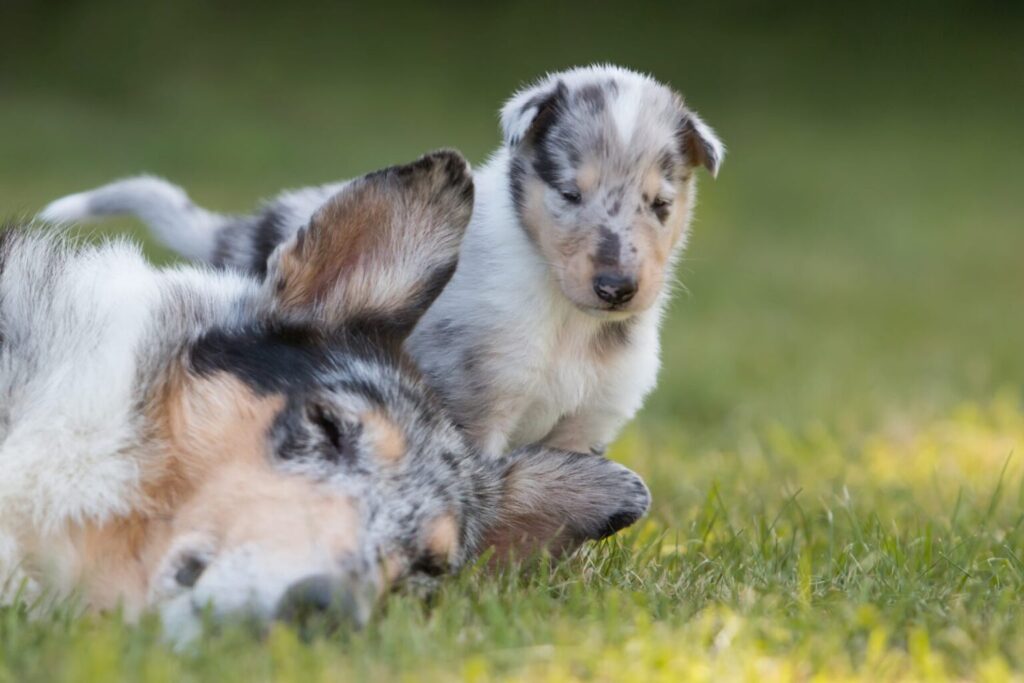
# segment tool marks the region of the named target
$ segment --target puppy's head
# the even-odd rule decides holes
[[[353,181],[321,209],[307,228],[272,255],[262,301],[254,314],[234,327],[207,331],[189,347],[187,358],[154,407],[170,455],[165,473],[153,484],[154,493],[169,499],[168,539],[150,579],[150,602],[159,605],[174,638],[188,638],[207,609],[215,616],[362,624],[379,598],[397,584],[427,584],[454,570],[489,544],[514,550],[549,544],[559,548],[606,535],[636,520],[647,508],[646,488],[634,474],[604,459],[527,449],[499,463],[474,459],[457,431],[400,351],[401,343],[452,273],[472,203],[470,175],[460,156],[442,153]]]
[[[602,316],[621,317],[647,309],[656,301],[685,237],[694,201],[694,169],[701,165],[716,175],[725,151],[715,134],[671,89],[645,76],[616,67],[591,67],[554,74],[515,95],[502,109],[502,126],[511,157],[510,184],[520,222],[548,262],[564,295],[580,309]]]

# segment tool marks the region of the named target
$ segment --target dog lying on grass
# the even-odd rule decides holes
[[[659,325],[670,292],[667,282],[685,244],[695,198],[694,168],[703,166],[716,175],[725,150],[713,131],[670,89],[648,77],[617,67],[598,66],[555,73],[514,95],[500,113],[505,142],[476,175],[476,202],[455,276],[415,329],[406,347],[474,444],[491,455],[501,455],[509,448],[537,442],[566,450],[602,452],[626,421],[634,415],[656,383],[659,366]],[[127,212],[141,217],[167,245],[187,257],[258,274],[266,272],[267,257],[281,241],[289,239],[344,182],[284,193],[251,217],[220,216],[193,205],[182,190],[158,178],[139,177],[60,199],[43,209],[43,219],[64,222]]]
[[[159,270],[148,265],[135,247],[122,243],[75,249],[52,235],[13,227],[3,232],[0,255],[0,595],[80,590],[87,606],[97,611],[121,605],[130,617],[149,607],[159,609],[172,638],[188,638],[207,610],[218,618],[305,619],[312,615],[361,625],[381,596],[404,582],[430,583],[495,545],[500,556],[548,546],[556,552],[612,533],[636,521],[648,509],[649,493],[637,474],[602,458],[539,447],[520,448],[503,461],[480,457],[470,448],[399,348],[455,270],[459,246],[471,212],[473,185],[466,162],[454,152],[440,152],[351,181],[321,205],[305,228],[290,235],[269,257],[266,278],[194,267]]]

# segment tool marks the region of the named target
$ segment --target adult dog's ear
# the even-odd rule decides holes
[[[569,90],[561,80],[554,83],[546,82],[518,92],[503,106],[500,117],[503,135],[507,146],[516,148],[520,143],[538,140],[543,136],[554,122],[565,105]]]
[[[725,146],[713,129],[709,126],[694,112],[685,107],[680,97],[679,104],[682,111],[682,115],[676,134],[680,144],[681,152],[691,166],[704,166],[715,178],[724,159],[725,151]]]
[[[512,556],[521,557],[545,548],[556,556],[567,553],[586,541],[602,539],[633,524],[646,513],[650,505],[650,494],[642,479],[628,468],[599,456],[532,446],[518,450],[493,464],[498,468],[498,493],[495,516],[484,533],[481,550],[494,546],[498,558]]]
[[[270,255],[265,291],[279,314],[332,327],[362,323],[401,341],[446,285],[456,267],[459,249],[473,207],[473,182],[468,163],[458,152],[445,150],[431,153],[410,164],[392,167],[352,180],[316,211],[309,224]]]

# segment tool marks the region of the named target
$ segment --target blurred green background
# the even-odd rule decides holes
[[[604,680],[744,677],[761,681],[833,673],[875,679],[1003,679],[1024,669],[1024,466],[1024,187],[1024,2],[1004,2],[602,2],[284,3],[0,0],[0,216],[28,216],[57,196],[144,171],[167,176],[213,210],[244,211],[282,188],[339,179],[452,145],[479,164],[498,143],[497,108],[514,89],[549,70],[606,60],[648,72],[678,88],[727,143],[729,152],[718,180],[702,175],[693,239],[678,273],[681,287],[664,330],[664,368],[657,392],[611,453],[648,477],[656,501],[651,521],[620,545],[605,546],[552,577],[495,582],[476,576],[447,590],[428,618],[414,601],[397,601],[364,638],[311,650],[272,639],[269,651],[222,639],[184,665],[111,621],[28,629],[10,612],[0,611],[0,680],[50,679],[59,660],[65,679],[137,680],[143,671],[233,680],[312,680],[345,671],[449,680],[455,671],[475,681],[527,667],[522,680],[565,680],[604,671]],[[101,230],[145,235],[131,221],[114,221]],[[149,243],[151,256],[165,262],[170,255]]]
[[[327,181],[414,157],[431,148],[454,145],[477,164],[498,144],[496,109],[514,89],[548,70],[606,60],[649,72],[679,88],[728,143],[729,153],[719,180],[703,178],[695,235],[679,274],[685,289],[677,298],[665,334],[666,373],[644,419],[668,420],[692,433],[728,434],[723,424],[803,420],[809,412],[832,419],[874,419],[889,409],[926,410],[1024,381],[1024,125],[1024,6],[1020,3],[757,3],[464,2],[350,4],[99,0],[92,2],[2,0],[4,45],[0,52],[0,213],[25,216],[56,196],[143,171],[166,175],[210,208],[241,211],[282,188]]]

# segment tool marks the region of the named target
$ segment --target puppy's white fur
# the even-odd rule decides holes
[[[486,335],[490,357],[500,360],[487,366],[496,404],[480,447],[490,454],[500,454],[510,447],[544,440],[577,451],[609,443],[625,421],[634,415],[656,383],[660,362],[658,330],[665,294],[656,306],[637,315],[631,343],[607,364],[595,363],[590,350],[595,335],[606,321],[581,311],[563,296],[546,263],[519,224],[508,188],[510,153],[502,148],[474,175],[479,199],[463,242],[460,263],[451,282],[428,312],[409,342],[414,356],[423,359],[435,342],[421,331],[437,320],[452,319]]]

